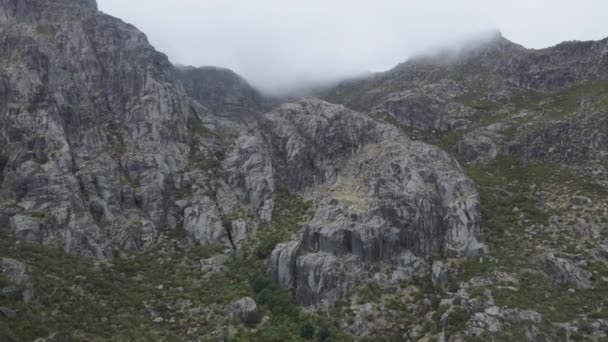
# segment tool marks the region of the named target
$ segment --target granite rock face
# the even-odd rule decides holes
[[[519,156],[522,160],[527,161],[537,160],[556,163],[575,164],[595,159],[608,159],[608,116],[606,112],[584,112],[574,117],[531,126],[527,131],[520,135],[510,148],[512,153]]]
[[[504,153],[505,148],[500,149],[504,142],[504,132],[510,127],[506,124],[502,123],[497,123],[477,129],[465,135],[458,143],[457,150],[463,157],[466,164],[485,164],[493,160],[502,153]]]
[[[411,268],[413,258],[427,256],[434,252],[455,256],[483,254],[485,247],[481,241],[481,218],[478,197],[474,185],[464,174],[456,162],[444,152],[432,146],[410,141],[396,128],[376,122],[366,116],[341,106],[314,99],[309,99],[279,107],[264,116],[259,129],[254,135],[237,141],[229,160],[241,160],[240,164],[231,164],[228,174],[244,170],[250,165],[267,165],[260,162],[250,162],[270,159],[275,179],[285,184],[290,190],[310,194],[318,208],[314,216],[294,241],[278,245],[271,255],[270,271],[282,287],[296,289],[296,297],[301,304],[310,305],[324,302],[331,303],[349,293],[363,278],[359,272],[375,262],[382,262],[397,268]],[[270,183],[263,181],[270,178],[271,169],[267,172],[260,172],[258,177],[240,182],[257,208],[263,208],[268,201],[258,202],[264,193],[272,193]],[[247,184],[261,184],[261,187],[252,187]],[[247,172],[248,177],[255,173]]]
[[[565,42],[549,48],[537,50],[527,49],[504,38],[498,31],[487,36],[453,48],[447,48],[414,57],[388,71],[357,79],[347,80],[323,94],[323,98],[331,102],[344,104],[351,108],[362,111],[369,111],[389,100],[394,94],[412,92],[437,95],[443,100],[453,100],[462,95],[483,88],[489,88],[486,100],[503,105],[519,90],[523,89],[544,92],[555,92],[574,86],[583,81],[607,79],[608,75],[608,39],[585,42]]]
[[[9,225],[21,239],[47,244],[60,244],[66,252],[102,259],[112,258],[115,249],[145,249],[153,245],[161,231],[180,229],[183,214],[174,205],[179,193],[188,193],[190,188],[210,188],[207,172],[214,162],[218,144],[205,128],[210,113],[204,105],[187,95],[166,56],[154,50],[143,34],[131,25],[97,11],[95,1],[62,0],[58,1],[7,1],[0,2],[0,57],[3,61],[0,77],[0,145],[2,180],[0,218]],[[190,207],[186,230],[193,231],[212,214],[206,214],[192,222],[192,214],[212,205],[207,203]],[[200,241],[214,240],[221,234],[216,230]]]
[[[386,98],[374,110],[375,112],[386,113],[394,117],[401,123],[408,127],[419,129],[435,129],[441,131],[447,131],[456,130],[467,125],[470,116],[475,112],[470,108],[464,105],[446,100],[440,96],[425,92],[418,92],[408,90],[391,94]]]
[[[261,114],[267,111],[276,104],[278,100],[264,96],[250,85],[245,79],[228,69],[213,67],[184,67],[176,66],[175,75],[184,88],[188,96],[204,106],[211,113],[204,118],[205,123],[216,131],[236,137],[243,131],[255,127],[255,123]]]
[[[544,255],[538,258],[538,263],[543,271],[556,282],[565,285],[574,287],[578,289],[587,289],[592,287],[592,283],[591,279],[592,275],[589,271],[584,270],[578,267],[566,259],[553,255]]]

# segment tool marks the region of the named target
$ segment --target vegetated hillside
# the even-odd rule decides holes
[[[175,67],[149,45],[145,35],[130,25],[97,11],[95,1],[0,0],[0,147],[2,174],[0,193],[0,339],[10,341],[37,340],[235,340],[240,341],[463,340],[597,340],[606,339],[608,272],[608,41],[570,42],[542,50],[528,50],[496,34],[485,41],[414,58],[387,72],[340,84],[319,99],[309,98],[288,102],[264,97],[233,72],[224,69]]]

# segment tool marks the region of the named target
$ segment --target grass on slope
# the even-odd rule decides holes
[[[61,250],[17,241],[4,229],[0,229],[0,256],[13,258],[25,262],[36,292],[36,302],[28,304],[23,303],[20,297],[0,298],[0,305],[17,310],[19,315],[13,320],[0,315],[0,341],[26,341],[53,335],[57,338],[64,337],[68,340],[104,341],[109,340],[160,341],[181,341],[199,337],[204,341],[228,340],[233,341],[300,341],[311,340],[326,341],[345,340],[344,336],[322,318],[301,312],[290,294],[273,283],[265,273],[266,260],[258,260],[259,255],[253,252],[242,256],[229,256],[219,272],[209,274],[202,269],[202,261],[222,253],[223,246],[187,247],[176,240],[167,239],[152,250],[139,253],[128,253],[106,264],[64,254]],[[249,250],[267,250],[297,228],[310,205],[301,198],[280,189],[274,214],[275,219],[266,232],[262,230]],[[253,329],[229,318],[228,311],[231,303],[245,295],[254,298],[268,319]],[[154,317],[162,317],[162,322],[153,322]],[[0,284],[5,284],[8,280],[1,278]]]
[[[478,183],[485,223],[485,233],[491,249],[491,255],[496,260],[488,261],[485,269],[479,269],[478,265],[465,266],[465,273],[477,275],[500,270],[516,275],[518,280],[517,291],[501,286],[493,290],[496,305],[532,309],[542,314],[547,322],[563,322],[575,319],[582,314],[608,315],[602,306],[607,304],[608,286],[598,282],[594,289],[577,290],[575,294],[568,292],[568,287],[553,283],[550,279],[537,272],[529,271],[534,269],[532,258],[543,240],[551,240],[551,236],[541,234],[537,236],[530,235],[525,229],[535,225],[547,224],[549,215],[561,213],[540,208],[535,202],[534,191],[552,191],[570,194],[578,193],[599,200],[608,196],[607,190],[599,186],[591,179],[574,175],[554,165],[540,164],[523,165],[512,158],[502,157],[486,166],[474,166],[468,168],[468,175]],[[608,276],[607,270],[599,267],[600,275]]]

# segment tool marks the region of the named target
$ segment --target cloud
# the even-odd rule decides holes
[[[500,29],[507,38],[528,47],[538,48],[553,45],[564,40],[583,40],[600,39],[608,35],[608,22],[604,17],[608,10],[608,1],[602,0],[513,0],[509,1],[473,0],[452,1],[448,0],[317,0],[297,1],[275,0],[128,0],[98,0],[100,9],[133,24],[146,33],[154,46],[167,54],[174,63],[199,66],[208,65],[227,67],[244,76],[254,85],[267,92],[285,92],[299,85],[330,81],[368,71],[385,70],[423,50],[493,29]]]

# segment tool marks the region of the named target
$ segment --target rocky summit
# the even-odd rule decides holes
[[[416,56],[388,71],[346,81],[305,98],[266,97],[233,71],[221,68],[176,66],[151,46],[145,35],[133,26],[99,11],[95,0],[0,0],[0,341],[94,341],[119,340],[198,341],[600,341],[608,339],[608,40],[564,43],[541,50],[528,50],[496,33],[485,40]]]

